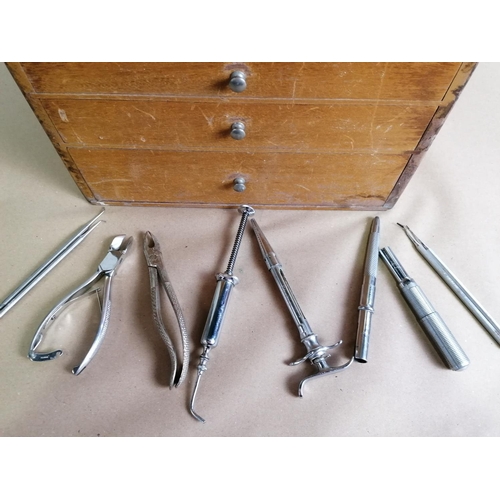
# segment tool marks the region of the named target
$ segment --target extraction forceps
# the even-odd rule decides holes
[[[0,319],[4,315],[56,266],[60,262],[73,250],[102,222],[97,220],[104,212],[104,207],[99,214],[90,221],[72,238],[68,241],[49,259],[44,263],[35,271],[8,296],[4,299],[0,305]]]
[[[217,347],[223,322],[227,309],[229,298],[232,290],[238,283],[238,278],[233,275],[234,267],[248,218],[254,214],[255,210],[251,207],[247,205],[241,205],[238,210],[242,215],[228,263],[225,273],[218,273],[216,276],[217,285],[201,339],[203,349],[197,369],[197,377],[190,402],[189,410],[194,418],[203,423],[206,421],[194,411],[194,403],[201,376],[207,369],[208,355],[211,349]]]
[[[404,226],[398,223],[399,226],[403,228],[406,234],[418,251],[442,279],[476,318],[499,345],[500,343],[500,326],[494,321],[477,301],[452,272],[432,250],[426,245],[412,232],[408,226]]]
[[[151,232],[147,231],[144,236],[143,244],[144,252],[149,270],[150,284],[150,289],[154,323],[162,339],[166,345],[171,361],[171,370],[169,384],[171,390],[173,386],[178,387],[182,383],[186,376],[189,365],[189,341],[183,313],[174,290],[164,266],[160,245],[157,239]],[[180,331],[182,346],[182,362],[179,374],[177,356],[172,340],[167,332],[162,316],[160,293],[160,287],[159,282],[165,291],[174,311]]]
[[[62,300],[53,308],[42,322],[35,334],[30,346],[28,357],[33,361],[44,361],[53,360],[64,353],[60,350],[43,353],[35,352],[43,339],[44,333],[48,327],[57,317],[60,312],[73,301],[84,296],[94,293],[102,295],[100,300],[101,310],[100,322],[93,343],[81,363],[72,370],[73,375],[79,375],[87,366],[96,354],[104,339],[108,327],[111,309],[111,292],[112,280],[118,268],[130,247],[133,240],[132,236],[127,239],[126,235],[119,235],[113,238],[108,251],[95,273],[87,280]],[[97,286],[101,279],[105,280],[102,286]]]
[[[306,377],[299,383],[298,392],[299,397],[303,397],[303,387],[306,382],[313,378],[330,374],[343,370],[350,366],[354,359],[353,357],[346,363],[340,366],[333,367],[328,364],[326,360],[331,356],[328,351],[340,345],[342,340],[333,345],[328,346],[324,346],[319,343],[317,335],[313,332],[292,291],[290,286],[286,279],[280,262],[276,254],[257,223],[255,219],[251,219],[251,224],[267,267],[273,276],[285,301],[299,332],[300,340],[304,345],[308,353],[298,360],[289,364],[292,366],[308,361],[315,367],[316,373]]]

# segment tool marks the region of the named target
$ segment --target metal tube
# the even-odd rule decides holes
[[[364,276],[361,291],[358,320],[354,359],[359,362],[367,363],[372,317],[374,313],[374,306],[378,265],[378,259],[380,228],[380,221],[379,217],[375,217],[372,222],[367,247],[364,265]]]
[[[467,356],[447,326],[414,280],[410,278],[390,248],[387,247],[380,250],[380,256],[393,275],[397,283],[400,291],[409,306],[424,332],[446,365],[451,369],[455,371],[459,371],[464,369],[468,366],[470,362]]]

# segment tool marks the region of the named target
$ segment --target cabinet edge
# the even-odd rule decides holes
[[[478,62],[468,62],[461,65],[449,87],[443,99],[442,104],[436,111],[413,153],[388,197],[384,205],[384,209],[391,209],[401,196],[420,163],[423,157],[430,147],[453,107],[477,66]]]

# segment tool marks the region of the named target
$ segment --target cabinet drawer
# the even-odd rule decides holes
[[[137,94],[195,96],[234,96],[243,97],[313,99],[357,99],[436,100],[442,99],[459,68],[461,63],[438,63],[22,63],[22,67],[36,92],[44,93],[109,94]],[[247,74],[247,87],[244,92],[236,94],[228,88],[229,76],[235,70],[241,70]]]
[[[99,150],[70,148],[69,151],[77,167],[98,201],[143,204],[154,203],[180,203],[187,205],[206,204],[208,199],[212,205],[234,205],[245,203],[259,206],[323,206],[335,208],[374,208],[381,207],[390,193],[407,162],[409,155],[311,154],[208,152],[200,153],[176,152],[153,150]],[[237,193],[233,188],[233,180],[240,176],[246,180],[246,191]]]
[[[292,104],[226,103],[111,100],[59,99],[44,101],[45,109],[66,143],[79,145],[111,147],[153,147],[173,149],[209,149],[243,151],[250,150],[314,151],[327,152],[359,150],[395,152],[414,150],[436,109],[433,105],[409,106],[385,104],[334,104],[330,105]],[[232,139],[230,135],[231,125],[237,121],[245,124],[246,137],[241,140]]]

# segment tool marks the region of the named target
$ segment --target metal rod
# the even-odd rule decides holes
[[[488,314],[472,295],[452,272],[434,252],[426,245],[412,232],[408,226],[404,226],[398,223],[399,226],[403,228],[406,234],[418,251],[436,272],[482,325],[495,341],[500,345],[500,327]]]
[[[61,261],[87,237],[97,226],[101,221],[95,222],[105,211],[103,208],[102,211],[87,224],[72,238],[68,241],[48,260],[35,271],[8,296],[4,299],[0,305],[0,318],[18,302]]]
[[[358,320],[354,359],[358,362],[367,363],[372,318],[374,311],[374,304],[376,288],[376,282],[378,266],[378,259],[380,228],[380,221],[379,217],[375,217],[372,222],[367,247],[364,265],[364,276],[361,291]]]

